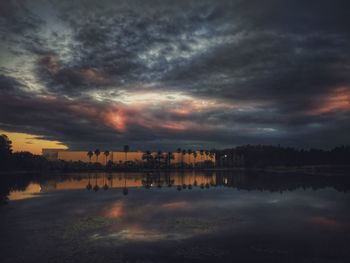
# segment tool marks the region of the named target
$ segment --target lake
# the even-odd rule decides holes
[[[1,262],[214,262],[350,262],[350,180],[344,177],[322,177],[299,175],[277,175],[228,171],[224,172],[198,172],[142,173],[97,173],[63,174],[51,176],[16,176],[11,181],[1,180],[0,231],[0,242]]]

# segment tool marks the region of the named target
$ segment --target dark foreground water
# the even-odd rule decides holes
[[[1,181],[0,230],[0,262],[218,262],[350,262],[350,182],[344,178],[328,178],[307,177],[299,175],[288,176],[284,175],[277,176],[237,173],[233,172],[219,173],[195,173],[150,174],[132,173],[61,175],[49,180],[41,178],[31,180],[18,178],[14,181]]]

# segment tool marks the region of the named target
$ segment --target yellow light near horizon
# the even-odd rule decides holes
[[[2,130],[0,130],[0,134],[4,134],[7,135],[12,142],[12,146],[13,152],[26,151],[30,152],[34,154],[41,154],[43,148],[68,149],[68,147],[60,142],[59,141],[55,141],[40,139],[38,135],[29,134],[25,133],[10,132]]]

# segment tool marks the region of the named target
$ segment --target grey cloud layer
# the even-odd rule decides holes
[[[348,12],[350,5],[348,1],[280,1],[274,0],[260,1],[87,1],[5,1],[0,4],[1,16],[1,34],[7,39],[1,46],[1,68],[0,91],[2,95],[1,111],[0,128],[37,133],[48,138],[57,139],[74,148],[87,148],[91,145],[103,147],[128,143],[144,148],[205,146],[222,147],[246,143],[277,143],[299,146],[329,147],[338,144],[349,144],[349,108],[344,100],[340,103],[332,101],[350,95],[350,35],[347,27],[350,23]],[[161,105],[162,113],[151,107],[145,116],[150,116],[151,121],[168,121],[205,124],[200,133],[196,129],[178,130],[144,127],[137,122],[130,124],[126,132],[116,131],[94,116],[77,114],[71,111],[71,104],[83,105],[103,111],[109,108],[111,96],[102,97],[98,102],[87,94],[106,90],[118,97],[119,91],[138,92],[182,92],[200,100],[218,100],[234,107],[219,106],[184,116],[167,112]],[[30,66],[12,66],[11,57],[18,60],[30,58],[33,62]],[[55,103],[48,103],[37,96],[52,96],[56,98]]]

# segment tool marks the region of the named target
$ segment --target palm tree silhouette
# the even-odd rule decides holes
[[[214,152],[212,151],[210,151],[209,157],[210,157],[212,162],[213,162],[213,165],[215,168],[215,160],[213,161],[214,155]]]
[[[182,160],[181,158],[182,167],[184,167],[184,156],[186,155],[186,151],[184,148],[182,151]]]
[[[192,152],[192,150],[190,149],[187,150],[188,158],[188,164],[190,165],[191,164],[190,159]]]
[[[87,155],[89,158],[91,164],[91,159],[94,153],[91,151],[90,150],[87,154]]]
[[[147,150],[146,153],[145,151],[142,157],[143,160],[146,160],[146,162],[150,162],[153,158],[152,153],[151,155],[151,151]]]
[[[174,156],[172,152],[168,152],[166,157],[167,159],[167,164],[170,168],[171,164],[171,160],[174,160]]]
[[[107,165],[107,157],[109,156],[110,152],[107,150],[104,151],[105,159],[105,165]]]
[[[96,149],[94,152],[96,156],[96,162],[98,162],[98,157],[100,154],[101,153],[99,149]]]
[[[161,160],[163,157],[162,151],[158,151],[156,157],[156,158],[158,161],[158,168],[160,168],[161,164]]]
[[[202,149],[200,150],[200,154],[201,166],[203,164],[203,160],[204,150]]]
[[[206,161],[207,160],[210,153],[207,149],[205,152],[206,157]]]
[[[177,151],[176,151],[178,155],[176,156],[178,156],[177,158],[177,160],[180,154],[181,154],[182,150],[181,148],[177,148]]]
[[[195,151],[193,151],[194,162],[194,166],[196,166],[196,164],[197,152]]]
[[[125,162],[127,162],[127,152],[128,154],[130,147],[129,149],[129,145],[124,145],[123,150],[125,154]]]

